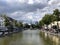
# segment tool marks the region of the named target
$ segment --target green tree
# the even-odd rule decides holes
[[[9,32],[13,32],[13,26],[10,21],[8,17],[6,16],[4,16],[5,22],[4,20],[5,26],[5,28],[6,26]]]
[[[22,22],[19,22],[19,27],[23,27],[23,26]]]
[[[39,27],[42,28],[42,27],[44,24],[44,23],[41,19],[39,22]]]
[[[24,24],[24,28],[30,28],[30,24],[29,26],[26,22],[26,24]]]
[[[5,21],[4,22],[6,27],[8,27],[10,24],[10,22],[7,16],[5,14],[4,17]]]
[[[51,26],[52,29],[52,23],[54,23],[54,21],[58,20],[55,18],[57,17],[51,14],[50,15],[50,20],[51,24],[50,22]]]
[[[15,19],[14,22],[15,27],[23,27],[23,26],[22,22],[17,22]]]
[[[48,30],[48,26],[51,22],[51,18],[50,14],[46,14],[42,19],[43,22],[47,27]]]
[[[56,16],[55,16],[52,14],[50,14],[50,21],[53,22],[57,20]]]
[[[17,27],[18,25],[17,21],[15,19],[14,21],[14,26]]]
[[[57,9],[56,8],[53,12],[53,15],[56,16],[57,22],[57,31],[59,29],[59,25],[58,21],[60,21],[60,11]]]

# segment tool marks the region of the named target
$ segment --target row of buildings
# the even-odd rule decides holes
[[[54,26],[57,26],[57,22],[60,30],[60,21],[56,22],[58,21],[55,21],[48,25],[49,29],[50,28]]]
[[[5,21],[4,17],[0,15],[0,30],[3,29],[5,29],[5,25],[4,21]]]
[[[51,32],[60,32],[60,21],[56,22],[58,21],[56,21],[52,22],[52,23],[48,25],[48,29],[46,25],[43,26],[44,29]],[[57,25],[58,23],[58,27]]]
[[[56,22],[58,21],[56,21],[52,22],[52,23],[48,25],[48,29],[52,29],[53,28],[57,29],[57,24],[58,22],[58,26],[60,30],[60,21]],[[47,25],[44,25],[43,28],[46,29],[47,29]]]
[[[20,24],[20,22],[14,19],[12,19],[12,18],[5,15],[0,15],[0,30],[5,30],[6,28],[6,31],[8,26],[16,28],[14,27],[18,27],[16,26],[19,22]],[[5,26],[8,25],[7,27]]]

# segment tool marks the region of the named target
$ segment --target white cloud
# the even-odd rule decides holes
[[[60,3],[56,4],[59,6],[60,6]]]
[[[38,21],[42,18],[43,14],[42,12],[41,14],[39,8],[37,11],[33,12],[27,12],[29,13],[18,11],[10,14],[10,18],[11,17],[18,20],[27,20],[32,21],[30,20],[34,21]]]
[[[23,3],[27,3],[28,0],[5,0],[6,4],[7,3],[10,4],[14,4]],[[4,0],[1,0],[3,1],[4,1]]]
[[[60,0],[0,0],[0,12],[2,12],[6,13],[7,12],[9,16],[15,19],[19,20],[23,20],[32,21],[30,20],[34,21],[38,21],[47,13],[53,13],[53,10],[57,8],[60,9]]]
[[[34,0],[34,3],[41,3],[41,0]]]
[[[47,3],[47,0],[1,0],[7,2],[8,4],[12,4],[13,2],[13,4],[18,3],[24,3],[31,4],[40,3],[44,3],[42,2]]]
[[[41,4],[47,3],[48,0],[28,0],[28,4],[32,4],[39,3],[43,3]]]
[[[28,0],[28,4],[33,4],[34,3],[33,0]]]
[[[56,4],[55,5],[59,3],[60,3],[60,0],[51,0],[47,3],[50,5]]]
[[[23,3],[27,2],[25,1],[27,0],[18,0],[18,2]]]
[[[33,14],[35,13],[31,12],[28,12],[30,13],[25,14],[26,18],[30,20],[34,19],[33,18]]]

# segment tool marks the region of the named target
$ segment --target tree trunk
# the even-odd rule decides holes
[[[57,20],[57,31],[59,31],[59,22]]]
[[[51,29],[52,27],[52,22],[51,24]]]
[[[47,32],[48,30],[48,24],[47,26]]]

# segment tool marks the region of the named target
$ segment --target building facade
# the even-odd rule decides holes
[[[0,15],[0,30],[5,28],[5,24],[4,21],[5,21],[4,17]]]
[[[57,21],[52,22],[51,25],[50,23],[48,27],[51,28],[53,26],[57,26]],[[58,21],[59,28],[60,30],[60,21]]]

